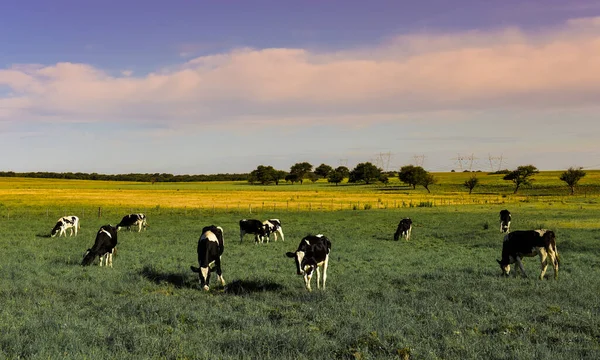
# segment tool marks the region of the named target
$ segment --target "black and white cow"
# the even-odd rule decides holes
[[[125,227],[129,230],[131,230],[131,226],[138,226],[138,232],[140,232],[142,228],[146,229],[149,225],[147,223],[147,219],[145,214],[140,213],[136,214],[129,214],[124,216],[121,221],[117,226],[118,231],[123,227]]]
[[[303,275],[306,288],[309,292],[312,291],[310,284],[315,269],[317,273],[317,288],[319,288],[320,276],[320,272],[319,267],[322,267],[323,271],[322,289],[325,290],[329,257],[331,249],[331,243],[329,239],[321,234],[316,235],[309,235],[303,238],[295,252],[287,252],[286,256],[295,259],[297,274],[299,275]]]
[[[199,275],[199,280],[200,286],[208,292],[209,288],[210,272],[217,271],[218,280],[222,286],[225,286],[225,282],[222,275],[221,264],[221,257],[224,251],[223,228],[212,225],[202,228],[202,234],[198,242],[197,250],[199,267],[190,266],[191,270]]]
[[[282,229],[281,223],[279,219],[271,219],[263,221],[263,225],[266,227],[267,235],[267,242],[269,242],[270,238],[270,234],[273,233],[275,237],[275,241],[279,240],[278,239],[277,234],[279,233],[281,237],[282,241],[284,241],[284,235]]]
[[[410,240],[410,237],[412,229],[412,221],[410,218],[406,218],[401,220],[394,235],[394,240],[398,241],[401,236],[404,236],[405,240]]]
[[[500,231],[503,233],[509,233],[510,229],[511,217],[511,213],[507,210],[506,209],[500,211]]]
[[[59,237],[64,234],[66,238],[66,230],[70,228],[70,236],[77,235],[78,229],[80,228],[79,219],[77,216],[64,216],[59,219],[54,227],[51,231],[51,237],[55,237],[58,234]]]
[[[554,278],[558,278],[559,256],[556,246],[556,240],[554,231],[542,230],[530,230],[526,231],[515,231],[505,235],[502,249],[502,259],[497,261],[500,265],[503,275],[509,276],[511,264],[516,262],[524,277],[527,277],[522,262],[522,257],[532,257],[539,255],[541,267],[540,279],[543,279],[547,268],[549,257],[554,270]]]
[[[249,234],[255,234],[255,244],[259,243],[257,242],[263,243],[268,234],[267,226],[263,224],[260,220],[252,219],[243,219],[239,221],[240,233],[240,243],[242,242],[244,235]]]
[[[106,266],[110,266],[112,269],[112,259],[113,255],[116,251],[117,239],[117,228],[110,225],[102,225],[97,233],[93,247],[87,250],[85,255],[81,264],[83,266],[87,266],[92,264],[97,256],[101,259],[99,265],[102,266],[104,260]]]

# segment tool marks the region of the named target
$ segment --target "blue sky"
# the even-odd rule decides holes
[[[474,155],[476,169],[490,170],[489,156],[504,158],[503,168],[533,163],[541,169],[562,169],[573,165],[600,169],[599,123],[600,73],[600,4],[596,1],[368,1],[42,1],[7,1],[0,2],[0,150],[7,154],[0,163],[0,170],[26,171],[143,172],[197,173],[248,172],[262,164],[286,170],[296,162],[327,163],[333,166],[377,160],[380,153],[390,153],[389,170],[414,162],[415,155],[425,155],[424,167],[432,172],[461,168],[455,158]]]

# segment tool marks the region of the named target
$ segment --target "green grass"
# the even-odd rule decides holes
[[[86,249],[91,246],[99,225],[118,222],[123,213],[105,212],[102,219],[90,215],[83,219],[80,235],[73,238],[47,238],[56,218],[39,213],[0,221],[0,249],[3,255],[0,270],[0,357],[12,358],[199,359],[245,358],[302,359],[360,358],[471,359],[567,359],[600,357],[600,308],[597,299],[600,282],[599,210],[592,207],[541,208],[535,204],[523,203],[513,207],[513,230],[542,226],[555,230],[562,262],[558,281],[553,280],[551,268],[545,281],[539,281],[539,259],[525,259],[529,278],[502,278],[495,259],[500,257],[502,237],[498,229],[499,206],[466,206],[426,207],[381,211],[291,212],[261,212],[258,218],[278,217],[282,220],[286,241],[255,246],[250,235],[240,245],[237,221],[254,215],[222,212],[183,213],[157,212],[149,214],[150,229],[143,233],[121,231],[113,269],[78,266]],[[324,233],[333,243],[326,291],[306,292],[292,260],[285,257],[285,252],[295,250],[300,239],[308,233]],[[228,284],[226,290],[216,286],[216,276],[211,279],[211,292],[202,292],[189,266],[196,265],[196,244],[202,227],[213,223],[225,229],[224,277]],[[408,215],[415,221],[411,241],[391,241],[399,219]]]

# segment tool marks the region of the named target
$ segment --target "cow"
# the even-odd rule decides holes
[[[509,233],[510,229],[511,217],[511,213],[507,210],[505,209],[500,211],[500,231],[503,233]]]
[[[281,237],[282,241],[284,241],[284,235],[282,229],[281,223],[279,219],[270,219],[264,221],[263,224],[266,228],[267,236],[267,243],[270,239],[270,234],[273,233],[275,237],[275,241],[279,240],[278,239],[277,234],[279,233]]]
[[[105,261],[105,266],[110,266],[112,269],[112,256],[116,253],[117,237],[117,228],[110,225],[102,225],[97,233],[93,247],[87,250],[81,264],[83,266],[87,266],[92,264],[97,256],[100,258],[100,267]]]
[[[554,277],[556,280],[558,276],[559,260],[559,254],[556,245],[556,239],[554,231],[542,230],[528,230],[526,231],[515,231],[505,235],[502,249],[502,259],[497,261],[500,265],[503,275],[508,276],[510,272],[510,264],[517,263],[524,277],[527,276],[521,259],[524,257],[532,257],[539,255],[541,263],[541,268],[540,279],[543,279],[548,265],[548,258],[550,258],[554,271]]]
[[[141,213],[136,214],[129,214],[124,216],[119,224],[117,225],[117,229],[119,230],[124,227],[131,231],[131,226],[138,226],[138,231],[139,233],[143,227],[145,231],[148,226],[146,215]]]
[[[78,230],[80,227],[79,218],[76,216],[64,216],[59,219],[54,227],[51,231],[51,237],[55,237],[58,234],[59,237],[64,234],[66,238],[66,230],[70,228],[70,236],[77,235]]]
[[[322,267],[323,271],[322,289],[325,290],[329,257],[331,249],[331,243],[328,238],[321,234],[309,235],[303,238],[295,252],[287,252],[286,256],[295,259],[297,274],[299,275],[303,275],[306,289],[310,292],[312,291],[310,283],[314,272],[316,269],[317,275],[317,288],[319,288],[320,274],[319,267]]]
[[[394,240],[397,242],[402,235],[406,240],[410,240],[410,237],[412,229],[412,221],[410,218],[406,218],[401,220],[394,235]]]
[[[244,235],[249,234],[255,234],[255,245],[259,242],[263,243],[265,238],[268,233],[267,226],[263,224],[260,220],[252,219],[243,219],[239,221],[240,233],[240,243],[242,242]]]
[[[207,292],[209,289],[210,272],[217,271],[218,280],[222,286],[225,286],[225,282],[222,275],[221,264],[221,257],[224,251],[223,228],[211,225],[203,228],[202,230],[202,234],[198,242],[197,249],[199,267],[190,266],[190,267],[193,272],[198,273],[200,286]]]

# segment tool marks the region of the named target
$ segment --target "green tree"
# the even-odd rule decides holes
[[[472,177],[464,182],[463,185],[464,186],[468,189],[469,189],[469,194],[471,194],[473,189],[479,184],[479,179],[475,176],[477,175],[472,175]]]
[[[314,172],[317,175],[322,178],[327,178],[329,175],[333,170],[334,169],[330,166],[323,163],[316,168]]]
[[[337,185],[336,186],[344,180],[344,178],[348,177],[350,172],[348,168],[344,166],[339,166],[331,172],[330,173],[328,177],[328,182],[330,183],[334,183]]]
[[[415,190],[417,185],[420,185],[426,177],[427,173],[421,166],[408,165],[401,167],[401,168],[398,174],[399,179],[404,183],[411,185]]]
[[[293,165],[290,169],[290,175],[295,175],[296,179],[302,184],[305,177],[307,173],[311,172],[313,167],[310,163],[306,162],[301,162],[303,163],[297,163]]]
[[[250,173],[248,181],[253,184],[254,182],[258,182],[263,185],[266,185],[275,182],[277,177],[277,171],[271,166],[266,166],[260,165]]]
[[[299,181],[298,176],[295,174],[290,174],[292,173],[288,174],[284,178],[286,182],[288,181],[294,184],[294,183]]]
[[[426,173],[421,179],[419,183],[419,185],[422,185],[430,194],[430,191],[429,186],[437,183],[437,179],[433,174],[426,172]]]
[[[540,172],[535,166],[531,165],[526,165],[524,166],[519,166],[516,170],[512,171],[508,174],[503,177],[504,180],[511,181],[515,184],[515,188],[514,193],[516,194],[518,190],[521,186],[526,186],[531,185],[533,180],[531,177]]]
[[[275,178],[274,180],[276,185],[278,185],[280,181],[280,180],[284,180],[288,174],[286,171],[280,170],[276,170],[275,173]]]
[[[360,182],[364,181],[367,185],[368,184],[372,183],[378,180],[381,174],[382,170],[378,168],[370,162],[361,163],[356,166],[349,174],[349,182],[352,183]]]
[[[574,196],[575,187],[582,178],[587,174],[583,171],[581,167],[576,169],[577,168],[570,167],[568,170],[561,174],[560,179],[566,183],[570,189],[570,194]]]

